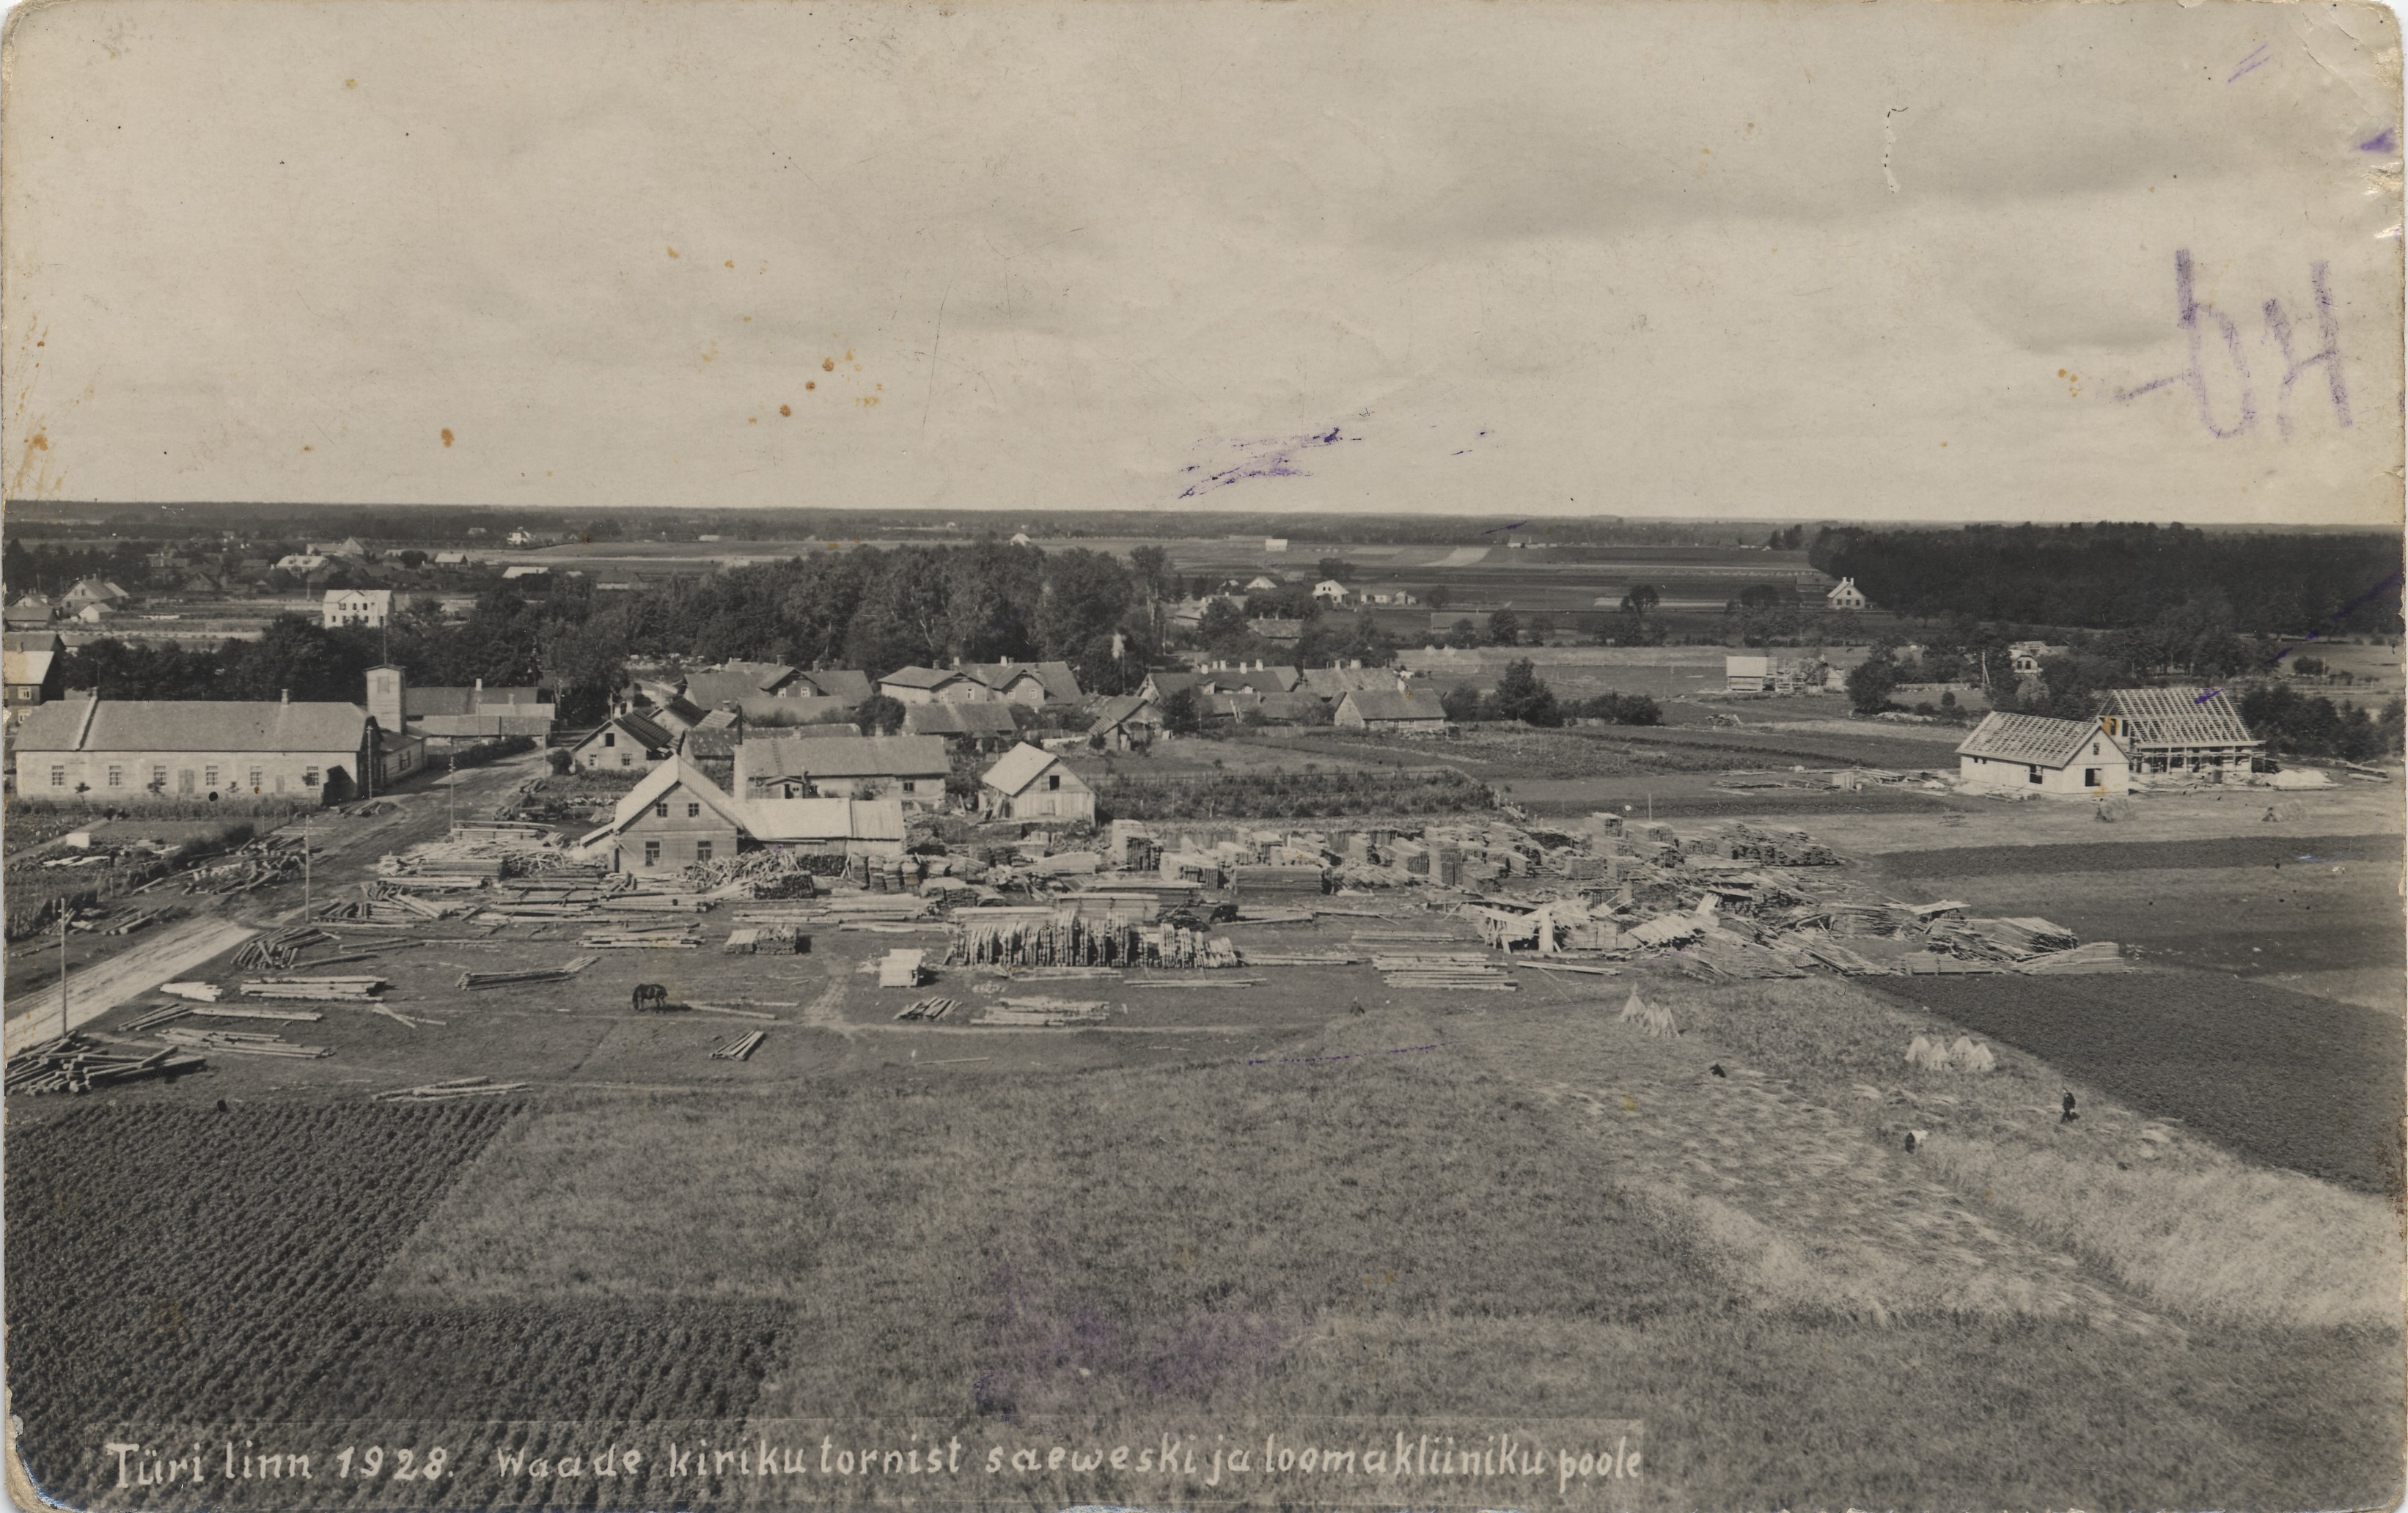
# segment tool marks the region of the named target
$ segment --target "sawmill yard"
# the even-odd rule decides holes
[[[377,871],[370,841],[320,920],[182,974],[218,997],[143,992],[84,1028],[94,1056],[197,1055],[205,1066],[8,1102],[10,1386],[36,1477],[79,1506],[116,1497],[89,1422],[563,1423],[619,1435],[664,1420],[924,1420],[961,1434],[1052,1418],[1125,1432],[1257,1415],[1470,1414],[1644,1420],[1648,1470],[1629,1506],[2347,1506],[2398,1499],[2399,830],[2394,789],[2365,784],[2269,800],[2239,790],[2138,796],[2108,825],[2090,807],[1824,784],[1858,811],[1799,817],[1770,789],[1663,831],[1531,813],[1297,821],[1189,902],[1200,928],[1068,926],[1056,895],[991,891],[1046,859],[952,870],[948,906],[822,878],[810,897],[610,896],[572,868],[416,888],[443,864]],[[1335,855],[1340,892],[1249,890],[1309,825]],[[463,1505],[545,1500],[483,1466],[447,1494]],[[1528,949],[1529,906],[1585,895],[1550,951]],[[1588,810],[1644,805],[1641,784],[1599,772]],[[254,994],[242,984],[352,976],[369,986]],[[1172,858],[1208,845],[1175,820],[1150,828]],[[1129,950],[1226,964],[1095,964]],[[622,1503],[694,1496],[636,1482]],[[1104,893],[1116,873],[1062,874]]]

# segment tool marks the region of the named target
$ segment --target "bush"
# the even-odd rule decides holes
[[[1576,707],[1580,717],[1618,724],[1640,726],[1659,725],[1662,721],[1661,708],[1653,698],[1644,694],[1627,694],[1609,691],[1584,702]]]
[[[1167,781],[1111,776],[1096,785],[1098,812],[1116,818],[1165,821],[1243,818],[1314,818],[1351,815],[1413,815],[1485,810],[1498,803],[1492,790],[1459,772],[1447,770],[1411,773],[1379,772],[1219,774]]]

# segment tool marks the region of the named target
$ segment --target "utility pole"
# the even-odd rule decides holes
[[[456,831],[456,746],[447,746],[447,754],[450,769],[447,783],[447,834]]]
[[[303,830],[305,898],[304,923],[308,922],[313,917],[311,898],[311,857],[308,824],[305,819]]]
[[[61,1036],[63,1040],[70,1032],[68,1010],[68,967],[67,955],[69,910],[63,906],[60,916],[61,989],[60,1002],[61,1009]]]

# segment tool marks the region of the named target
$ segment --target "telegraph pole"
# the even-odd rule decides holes
[[[447,744],[447,754],[450,769],[447,784],[447,833],[456,832],[456,746]]]
[[[70,1032],[68,1006],[68,967],[67,955],[69,910],[63,906],[60,916],[61,983],[61,1035],[63,1040]]]
[[[308,824],[305,818],[303,833],[305,897],[304,924],[308,923],[313,917],[311,899],[311,865],[310,848]]]

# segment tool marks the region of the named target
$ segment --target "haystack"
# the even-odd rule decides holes
[[[1948,1063],[1957,1071],[1968,1073],[1986,1073],[1995,1069],[1995,1058],[1987,1046],[1972,1041],[1969,1036],[1961,1035],[1948,1047]]]
[[[1670,1010],[1659,1005],[1648,1005],[1643,1002],[1634,987],[1618,1017],[1620,1023],[1637,1022],[1649,1035],[1670,1038],[1678,1034],[1677,1027]]]
[[[1921,1035],[1915,1035],[1905,1053],[1905,1058],[1910,1066],[1925,1071],[1944,1072],[1950,1067],[1947,1049],[1937,1042]]]

